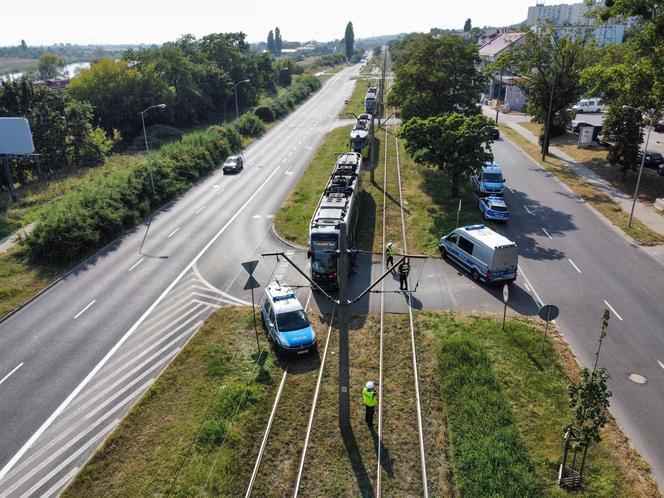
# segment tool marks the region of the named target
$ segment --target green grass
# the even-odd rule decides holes
[[[504,332],[498,319],[449,313],[422,313],[417,315],[417,328],[425,335],[430,335],[437,345],[438,371],[443,393],[443,411],[447,418],[454,479],[462,496],[527,496],[533,492],[538,496],[562,497],[570,495],[555,484],[559,462],[562,456],[563,428],[570,416],[566,392],[568,379],[578,376],[578,366],[571,352],[557,333],[545,343],[544,354],[539,353],[543,329],[526,322],[509,320]],[[612,419],[602,433],[603,441],[589,450],[586,468],[586,480],[582,489],[573,493],[577,497],[613,497],[660,496],[645,463],[635,453]],[[521,485],[518,493],[500,492],[501,487],[506,490],[517,484]],[[533,488],[532,477],[538,485]]]
[[[368,79],[362,78],[356,80],[354,89],[348,104],[346,104],[343,110],[339,115],[340,118],[353,118],[347,114],[352,113],[358,115],[365,112],[364,99],[369,86],[376,86],[378,82],[374,79]]]
[[[239,496],[243,493],[252,469],[252,459],[270,408],[270,398],[275,386],[275,377],[280,369],[274,362],[274,355],[265,353],[258,365],[251,313],[248,309],[224,308],[212,315],[179,355],[133,408],[64,492],[63,497],[96,496]],[[169,494],[169,490],[180,467],[181,471]],[[214,464],[209,483],[204,485]],[[239,405],[238,416],[233,415]]]
[[[630,228],[628,224],[628,214],[615,202],[607,195],[588,184],[585,179],[576,173],[563,161],[553,156],[547,156],[545,161],[541,161],[540,147],[529,141],[516,131],[502,123],[499,127],[502,133],[544,168],[553,174],[564,183],[578,196],[582,198],[611,222],[639,244],[646,245],[657,245],[664,242],[664,234],[660,234],[652,230],[635,218]]]
[[[337,158],[337,154],[348,150],[348,146],[350,127],[346,126],[333,130],[325,138],[305,173],[290,194],[288,198],[275,217],[274,224],[278,233],[287,240],[306,247],[308,237],[310,221],[328,179],[334,167]]]

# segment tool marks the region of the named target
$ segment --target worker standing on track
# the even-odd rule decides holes
[[[365,406],[365,421],[369,428],[373,431],[373,419],[376,405],[378,401],[376,392],[374,388],[374,384],[372,381],[368,381],[363,389],[363,402]]]
[[[386,265],[386,269],[391,267],[394,263],[394,250],[392,242],[388,242],[385,252],[387,256]]]
[[[400,281],[400,290],[408,290],[408,277],[410,270],[410,265],[408,259],[404,259],[401,263],[398,268],[399,277]]]

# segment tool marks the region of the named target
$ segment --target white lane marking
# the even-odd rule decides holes
[[[78,313],[74,316],[74,319],[78,318],[80,316],[97,301],[95,300],[93,300],[84,308]]]
[[[524,284],[526,288],[529,292],[532,292],[532,290],[530,286],[527,282],[524,281]]]
[[[251,218],[256,219],[260,219],[261,217],[261,215],[257,215],[259,214],[255,215]]]
[[[582,273],[578,266],[570,259],[568,259],[568,260],[573,267],[574,267],[576,271],[580,274]]]
[[[195,264],[192,269],[195,274],[200,280],[204,285],[214,292],[217,293],[227,300],[235,301],[238,305],[250,306],[251,303],[231,295],[215,287],[202,276]]]
[[[20,368],[24,365],[24,362],[22,362],[18,365],[0,380],[0,385],[3,383]]]
[[[604,300],[604,302],[607,306],[616,316],[619,320],[623,321],[623,319],[608,302],[609,301]]]
[[[176,233],[180,230],[180,227],[177,227],[174,231],[169,234],[167,238],[170,238]]]
[[[523,206],[525,210],[528,214],[533,215],[533,214],[529,209],[528,207],[524,205],[525,206]]]
[[[664,369],[664,363],[658,360],[658,363],[660,367]]]
[[[511,187],[507,187],[509,191],[513,194],[515,193],[513,189]]]
[[[542,229],[549,239],[553,239],[552,237],[545,228],[542,228]]]
[[[77,474],[80,469],[79,467],[74,467],[50,488],[46,491],[41,494],[42,498],[47,498],[51,496],[56,495],[61,492],[65,485]]]
[[[213,185],[212,188],[215,189],[219,188],[221,186],[217,185]]]
[[[134,269],[144,261],[144,258],[142,258],[130,268],[129,269],[128,271],[130,272]]]
[[[282,161],[282,163],[286,163],[287,159],[288,158],[284,158]]]
[[[81,382],[34,433],[28,440],[0,470],[0,482],[13,467],[17,462],[89,382],[94,376],[108,361],[122,345],[129,338],[165,297],[187,273],[191,268],[227,229],[256,197],[279,170],[279,165],[254,192],[227,222],[210,240],[144,313],[108,352],[102,359],[88,374]]]
[[[539,296],[531,282],[530,282],[522,268],[519,268],[519,273],[523,276],[526,283],[532,290],[533,293],[539,305],[542,306],[543,302]]]
[[[203,206],[197,210],[195,214],[198,214],[204,210],[206,206]]]
[[[271,219],[275,218],[274,217],[274,215],[272,214],[268,215],[267,214],[266,218]]]
[[[285,173],[283,174],[288,175],[292,175],[293,173],[293,172],[289,170],[290,171],[285,171]]]
[[[215,195],[219,196],[224,193],[225,189],[226,188],[223,188]]]

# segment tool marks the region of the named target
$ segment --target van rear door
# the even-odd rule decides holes
[[[516,278],[518,263],[518,249],[516,245],[507,245],[509,246],[496,247],[493,254],[493,258],[490,269],[492,270],[492,280],[506,280]]]

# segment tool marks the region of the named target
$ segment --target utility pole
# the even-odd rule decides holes
[[[551,123],[553,102],[555,89],[555,74],[552,83],[549,103],[545,127],[545,133],[542,145],[542,161],[544,161],[547,153],[548,153],[548,149]]]
[[[340,233],[339,238],[338,273],[339,289],[338,293],[339,307],[339,421],[339,425],[342,429],[350,427],[349,360],[348,317],[348,301],[347,296],[348,274],[348,253],[347,230],[346,224],[343,221],[339,226]]]

